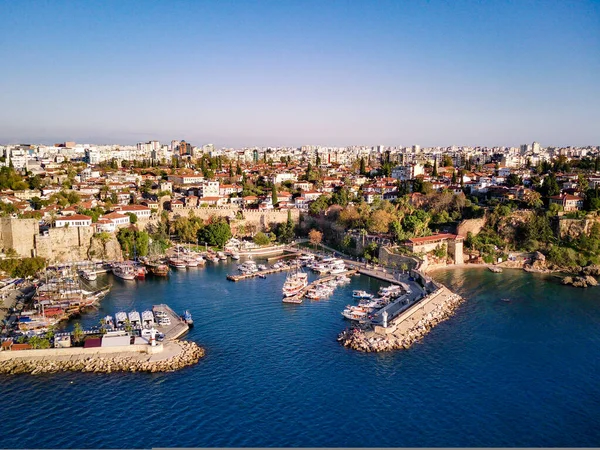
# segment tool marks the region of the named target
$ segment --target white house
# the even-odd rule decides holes
[[[66,217],[57,218],[55,222],[55,227],[77,227],[90,226],[92,223],[92,218],[88,216],[79,214],[75,214],[70,216]]]
[[[101,217],[104,219],[109,220],[114,223],[115,227],[121,227],[126,226],[130,224],[130,217],[127,215],[121,214],[117,212],[111,212],[113,213],[106,214]]]
[[[138,220],[146,220],[150,218],[152,210],[149,207],[141,205],[123,205],[115,207],[115,211],[117,211],[123,214],[129,213],[133,213],[137,216]]]
[[[96,224],[96,228],[97,232],[107,232],[111,233],[115,231],[116,230],[116,226],[114,222],[108,219],[102,218],[100,218]]]

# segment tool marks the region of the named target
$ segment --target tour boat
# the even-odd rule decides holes
[[[145,279],[146,274],[146,270],[145,267],[141,266],[137,266],[136,268],[135,266],[136,277],[139,279]]]
[[[153,327],[155,323],[154,316],[153,312],[150,310],[145,310],[146,311],[143,311],[141,316],[142,320],[142,323],[143,327],[147,328],[151,328]]]
[[[121,311],[122,312],[117,312],[115,315],[115,325],[117,328],[122,327],[124,327],[128,319],[126,313]]]
[[[345,309],[341,314],[347,319],[357,321],[363,321],[368,319],[368,313],[366,312],[358,311],[354,311],[347,309]]]
[[[185,310],[183,315],[182,318],[187,324],[189,326],[193,326],[193,319],[191,313],[190,314],[189,310]]]
[[[297,294],[304,288],[308,285],[308,275],[305,273],[297,270],[289,273],[284,283],[282,290],[284,297],[289,297],[293,296]]]
[[[186,266],[189,267],[198,267],[199,263],[197,259],[192,257],[187,257],[186,259],[185,257]]]
[[[391,285],[389,286],[380,288],[378,292],[381,296],[397,296],[401,294],[402,290],[401,286],[395,285]]]
[[[80,274],[82,278],[83,278],[88,281],[93,281],[97,279],[97,275],[95,271],[89,270],[82,270]]]
[[[374,295],[372,294],[370,294],[363,290],[353,290],[353,292],[352,296],[355,298],[365,298],[370,299],[374,297]]]
[[[140,327],[141,325],[141,318],[139,312],[135,311],[131,311],[130,313],[129,311],[128,318],[130,323],[132,327]]]
[[[127,280],[135,280],[137,273],[134,269],[132,265],[126,264],[118,264],[113,267],[112,271],[114,275],[122,279]]]
[[[169,272],[169,268],[168,265],[159,263],[146,263],[146,266],[148,270],[152,275],[159,276],[168,276]]]
[[[230,255],[233,260],[239,260],[240,258],[240,257],[239,253],[233,253]]]
[[[187,267],[187,263],[185,259],[177,257],[173,257],[168,259],[168,264],[177,269],[184,269]]]
[[[379,298],[381,299],[375,299],[367,300],[367,299],[360,301],[358,305],[359,307],[372,308],[381,308],[385,306],[388,302],[383,299]]]

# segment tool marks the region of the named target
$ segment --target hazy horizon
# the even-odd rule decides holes
[[[183,139],[197,146],[212,142],[216,147],[289,146],[313,145],[334,146],[362,145],[409,146],[515,146],[536,141],[545,147],[600,145],[600,82],[600,3],[592,1],[565,2],[501,1],[484,4],[469,2],[341,2],[187,2],[57,2],[5,2],[0,5],[0,80],[4,88],[0,92],[0,143],[48,144],[74,140],[79,143],[131,145],[141,141]]]

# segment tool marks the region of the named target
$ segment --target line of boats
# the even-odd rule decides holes
[[[391,285],[389,286],[380,288],[378,292],[379,297],[375,297],[374,295],[363,290],[354,290],[352,296],[359,301],[358,305],[347,305],[345,309],[341,313],[344,318],[362,323],[368,323],[372,318],[373,314],[388,305],[402,295],[408,292],[399,285]]]
[[[163,327],[172,325],[171,320],[167,312],[160,310],[145,310],[141,314],[135,310],[128,313],[121,311],[117,312],[114,316],[108,315],[101,319],[101,325],[106,331],[123,330],[150,329],[156,326]],[[187,309],[181,317],[189,326],[193,326],[193,320],[190,312]]]
[[[37,280],[35,293],[32,298],[30,309],[22,311],[18,318],[17,326],[19,331],[25,333],[34,333],[43,332],[63,321],[68,320],[72,317],[80,315],[86,308],[97,308],[101,299],[105,297],[111,286],[107,285],[94,289],[84,286],[77,274],[66,270],[60,271],[47,270],[44,281]]]

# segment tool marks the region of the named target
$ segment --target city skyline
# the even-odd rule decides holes
[[[595,78],[600,66],[600,33],[597,27],[600,8],[594,1],[573,3],[497,2],[492,5],[414,2],[409,5],[392,2],[362,3],[215,3],[211,2],[143,3],[5,3],[0,6],[0,57],[7,68],[0,75],[3,85],[11,87],[0,92],[0,140],[4,143],[52,143],[66,141],[131,144],[156,139],[166,143],[175,137],[199,145],[211,142],[220,147],[389,145],[393,146],[516,146],[537,141],[546,146],[598,146],[600,135],[597,107],[600,90]]]

